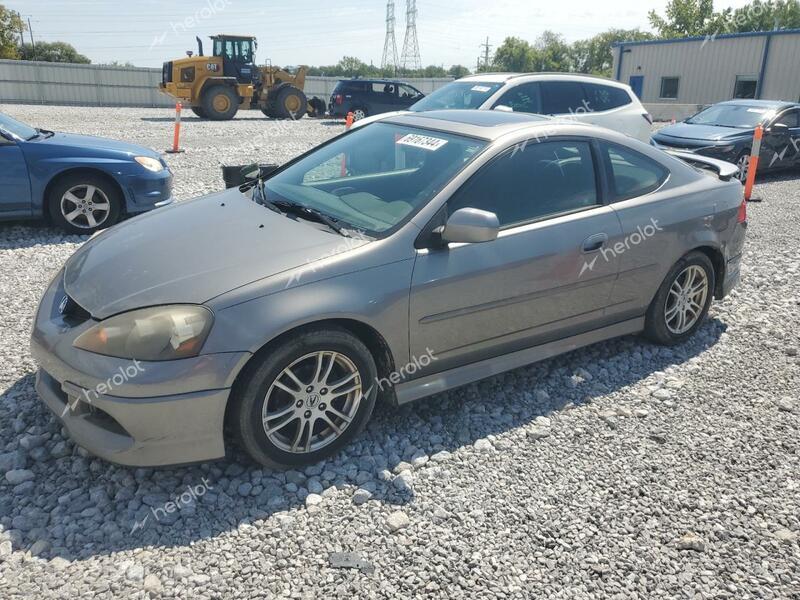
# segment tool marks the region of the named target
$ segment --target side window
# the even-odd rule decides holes
[[[611,201],[619,201],[644,195],[656,190],[661,186],[668,176],[668,171],[658,163],[640,154],[616,145],[603,143],[603,157],[609,177],[612,197]]]
[[[381,94],[387,96],[396,97],[397,88],[396,90],[396,84],[378,82],[371,83],[372,91],[375,94]]]
[[[423,95],[415,89],[410,86],[402,84],[399,84],[399,89],[400,97],[406,99],[414,99]]]
[[[555,115],[560,114],[574,114],[578,112],[586,112],[585,104],[586,100],[581,83],[568,81],[546,81],[541,84],[542,88],[542,109],[543,114]]]
[[[791,128],[795,128],[800,127],[800,110],[791,110],[786,112],[776,119],[775,122],[776,123],[784,124]]]
[[[611,110],[631,103],[631,99],[628,93],[623,89],[606,85],[591,83],[584,83],[583,86],[586,94],[587,108],[588,111],[602,111]]]
[[[515,112],[534,113],[542,113],[542,107],[540,83],[526,83],[514,87],[508,91],[496,102],[495,106],[500,105],[504,105],[512,108]]]
[[[589,143],[580,141],[553,141],[528,144],[522,149],[518,146],[503,153],[473,176],[448,204],[450,214],[460,208],[470,207],[495,212],[502,228],[593,206],[599,204],[594,166]]]

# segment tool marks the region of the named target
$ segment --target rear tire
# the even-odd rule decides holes
[[[47,200],[48,211],[53,224],[72,234],[91,234],[114,224],[118,221],[122,211],[123,199],[118,188],[108,179],[99,175],[77,173],[60,178],[51,188]]]
[[[230,423],[239,443],[255,461],[272,468],[291,468],[315,463],[337,453],[362,431],[372,414],[377,394],[376,385],[377,371],[374,360],[366,346],[348,331],[337,327],[300,331],[263,355],[256,357],[235,388]],[[286,375],[289,369],[294,376]]]
[[[224,85],[215,85],[206,90],[202,96],[201,108],[208,118],[214,120],[228,120],[233,119],[239,109],[240,100],[236,93],[228,86]]]
[[[274,114],[277,118],[297,120],[301,118],[307,113],[308,107],[308,101],[303,91],[293,86],[286,86],[278,91],[277,96],[275,101]]]
[[[192,107],[191,108],[192,112],[198,117],[203,119],[207,119],[208,117],[207,113],[206,113],[202,107],[198,106],[194,106]]]
[[[703,252],[693,251],[681,258],[672,268],[661,285],[647,311],[645,322],[645,336],[655,343],[668,346],[682,343],[692,336],[701,325],[707,315],[712,300],[716,282],[715,270],[709,258]]]

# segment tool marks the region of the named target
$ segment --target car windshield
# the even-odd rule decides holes
[[[485,141],[451,134],[385,123],[374,123],[355,130],[312,152],[289,167],[266,180],[264,187],[267,201],[279,205],[289,203],[304,206],[333,219],[339,227],[364,233],[373,237],[382,237],[400,226],[437,193],[487,145]]]
[[[0,130],[5,134],[20,140],[29,140],[38,136],[39,134],[37,130],[10,117],[4,114],[0,113]]]
[[[503,85],[503,83],[490,83],[471,81],[457,81],[445,85],[411,106],[410,110],[416,112],[447,109],[477,109]]]
[[[719,104],[710,107],[695,115],[686,121],[687,123],[739,128],[752,128],[763,122],[775,113],[774,109],[761,106],[737,104]]]

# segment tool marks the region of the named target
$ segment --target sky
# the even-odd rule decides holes
[[[35,41],[67,41],[96,63],[116,61],[146,67],[160,66],[164,61],[183,56],[188,49],[196,50],[195,36],[203,37],[206,53],[210,51],[208,36],[217,33],[252,34],[258,37],[257,63],[269,61],[278,66],[335,64],[343,56],[352,56],[380,65],[385,37],[386,0],[336,0],[332,2],[256,0],[127,0],[0,0],[7,7],[30,19]],[[465,65],[473,69],[487,37],[494,49],[509,35],[532,41],[547,28],[562,34],[570,42],[583,39],[610,28],[649,29],[647,14],[652,8],[662,13],[667,0],[617,0],[609,3],[596,0],[571,0],[564,2],[533,0],[417,0],[417,27],[422,65]],[[405,30],[406,0],[395,0],[397,53],[401,54]],[[714,3],[717,9],[743,6],[747,0],[734,0]]]

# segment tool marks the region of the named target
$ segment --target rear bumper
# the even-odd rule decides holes
[[[725,276],[720,291],[720,298],[727,296],[738,284],[741,279],[741,266],[742,254],[728,260],[725,271]]]

